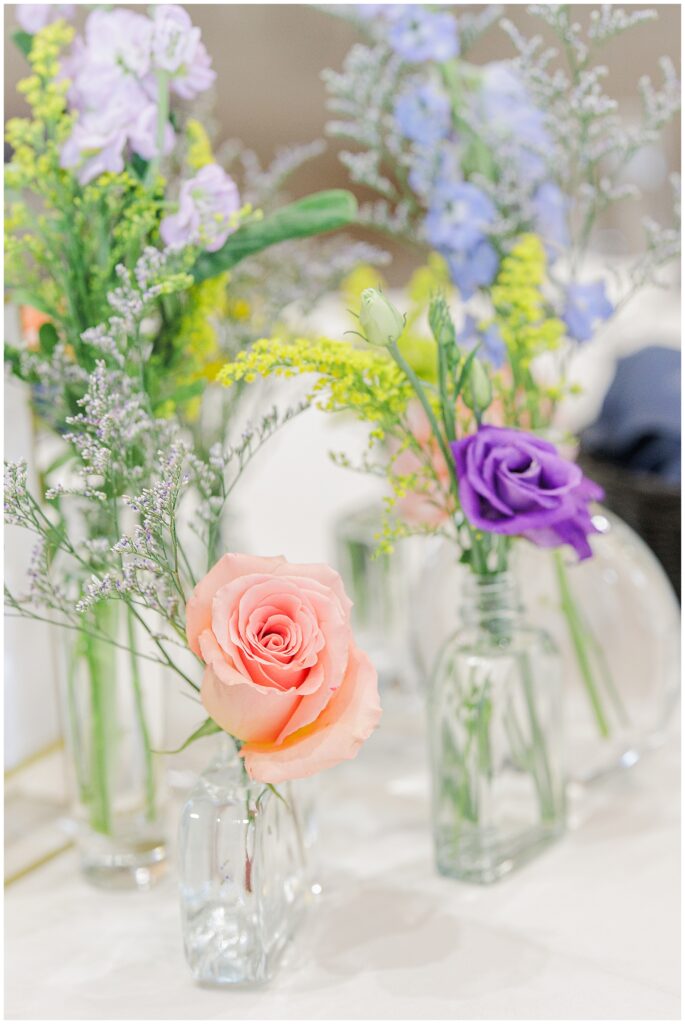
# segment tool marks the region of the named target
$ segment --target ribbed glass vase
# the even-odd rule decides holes
[[[302,819],[291,785],[278,790],[249,780],[231,739],[225,737],[220,749],[191,792],[180,818],[178,859],[182,924],[185,955],[195,981],[214,986],[260,986],[271,980],[286,945],[297,929],[312,890],[306,868],[306,841]]]

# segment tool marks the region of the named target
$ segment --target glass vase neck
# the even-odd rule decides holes
[[[470,574],[465,582],[462,594],[461,614],[464,623],[479,625],[491,631],[493,626],[500,622],[513,622],[519,615],[521,608],[518,588],[511,572],[503,572],[485,575]]]

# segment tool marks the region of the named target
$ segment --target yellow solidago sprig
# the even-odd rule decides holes
[[[69,86],[68,80],[58,78],[61,52],[73,39],[74,29],[62,20],[45,27],[34,36],[28,59],[31,67],[31,74],[17,84],[18,91],[23,94],[31,110],[31,118],[11,118],[6,125],[6,139],[13,150],[12,161],[7,169],[5,181],[6,189],[11,190],[32,186],[40,191],[41,182],[59,166],[60,146],[71,131],[73,117],[67,113],[66,96]]]
[[[228,387],[241,381],[250,382],[257,378],[278,377],[290,378],[302,375],[315,375],[316,379],[307,396],[310,402],[328,413],[351,412],[361,420],[373,425],[371,439],[381,440],[397,426],[398,421],[405,413],[413,392],[409,384],[384,348],[359,348],[347,342],[323,338],[314,339],[300,338],[288,341],[276,337],[257,340],[249,350],[239,353],[234,362],[224,365],[216,380]]]
[[[527,368],[534,357],[542,352],[558,348],[566,329],[560,319],[550,315],[543,294],[547,265],[544,247],[539,237],[533,234],[528,234],[521,237],[510,253],[502,261],[497,278],[491,289],[491,297],[495,312],[495,321],[512,360]]]
[[[187,146],[186,161],[190,170],[197,171],[214,162],[215,158],[209,136],[205,128],[198,120],[191,118],[186,125],[186,134]]]
[[[156,414],[163,417],[170,416],[182,411],[186,420],[194,421],[199,413],[201,396],[208,381],[214,380],[221,366],[218,325],[229,313],[228,285],[231,275],[225,273],[190,286],[184,294],[181,309],[170,340],[170,350],[155,356],[152,363],[156,377],[153,399]]]

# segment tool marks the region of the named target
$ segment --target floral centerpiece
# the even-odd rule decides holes
[[[590,248],[615,211],[641,198],[631,172],[638,155],[656,144],[680,105],[680,87],[670,60],[660,60],[661,86],[641,77],[635,115],[628,121],[605,86],[603,51],[608,43],[656,18],[656,12],[608,5],[588,10],[583,26],[576,22],[568,5],[533,5],[527,10],[539,21],[541,33],[529,39],[494,6],[467,13],[424,5],[360,5],[335,10],[355,23],[366,38],[349,50],[342,71],[324,71],[332,115],[327,131],[351,145],[340,154],[353,182],[375,191],[377,198],[361,206],[360,221],[428,257],[433,286],[450,302],[461,350],[478,349],[478,360],[489,364],[495,394],[489,422],[538,432],[566,447],[575,443],[558,429],[560,403],[578,390],[573,367],[574,355],[648,284],[668,284],[664,268],[679,254],[679,182],[673,177],[674,215],[664,227],[645,217],[643,249],[633,256],[607,260],[600,270]],[[586,700],[579,726],[579,748],[586,763],[573,766],[577,777],[586,778],[622,762],[623,755],[651,742],[645,732],[663,728],[660,713],[646,718],[641,707],[630,708],[576,588],[560,553],[555,551],[550,572],[543,566],[546,605],[554,601]],[[410,315],[398,345],[422,380],[435,385],[438,350],[424,328],[425,317]],[[513,58],[478,65],[469,58],[475,40],[498,23],[514,45]],[[422,516],[429,531],[442,512],[410,487],[398,507],[413,523]],[[425,416],[416,406],[416,429],[435,447]],[[652,694],[650,704],[671,704],[665,672],[661,694]],[[406,476],[414,457],[402,452],[399,468]],[[661,632],[652,645],[657,660],[663,644]],[[435,452],[443,477],[442,452]],[[588,744],[598,749],[588,759]]]
[[[470,569],[474,583],[465,600],[464,625],[442,652],[433,680],[431,749],[434,761],[435,826],[438,866],[446,873],[480,881],[492,881],[560,834],[564,825],[564,781],[559,724],[561,675],[552,641],[520,619],[518,599],[508,566],[513,539],[522,538],[544,547],[571,546],[581,559],[592,556],[588,538],[595,532],[587,505],[602,492],[550,443],[524,431],[486,423],[494,396],[487,365],[461,346],[445,299],[436,297],[430,304],[429,320],[438,355],[437,384],[422,382],[398,347],[405,319],[380,292],[368,288],[363,294],[358,324],[367,348],[356,348],[343,341],[263,339],[221,371],[220,378],[227,386],[255,375],[316,374],[308,399],[329,412],[351,411],[370,426],[371,442],[385,440],[385,464],[369,461],[364,468],[387,473],[399,499],[411,491],[421,493],[441,515],[426,528],[445,531]],[[417,402],[428,425],[431,444],[417,427],[411,404]],[[409,473],[397,471],[397,453],[409,453],[415,462]],[[389,518],[384,545],[406,526]]]
[[[361,250],[328,242],[329,276],[306,272],[313,250],[298,251],[296,242],[354,221],[357,203],[344,191],[322,192],[285,205],[282,184],[300,161],[318,153],[317,147],[281,155],[266,171],[237,146],[232,155],[243,165],[240,188],[216,156],[202,123],[193,117],[192,102],[212,88],[216,75],[199,32],[186,11],[175,5],[155,5],[150,14],[118,8],[92,10],[80,35],[68,22],[71,5],[22,5],[15,40],[28,59],[31,74],[18,85],[31,113],[6,125],[12,156],[6,170],[6,288],[13,302],[32,309],[38,328],[33,337],[6,344],[5,357],[11,373],[25,384],[39,427],[49,442],[41,453],[40,493],[28,499],[26,468],[11,468],[7,494],[9,520],[38,534],[29,595],[6,594],[11,612],[59,621],[73,638],[64,653],[64,707],[78,807],[80,845],[88,877],[107,884],[118,878],[145,887],[156,875],[165,855],[162,792],[153,750],[162,747],[163,690],[149,657],[169,671],[183,671],[173,646],[184,641],[182,576],[206,543],[203,569],[215,563],[225,542],[226,483],[219,469],[228,447],[239,465],[276,424],[263,414],[235,448],[227,440],[234,403],[206,401],[217,366],[281,317],[284,302],[297,298],[306,306],[349,269]],[[208,533],[181,538],[174,527],[173,568],[161,591],[146,585],[146,598],[128,591],[137,570],[154,573],[159,557],[147,526],[116,602],[91,601],[84,593],[109,596],[112,565],[123,568],[122,532],[133,518],[141,523],[170,514],[166,505],[182,482],[192,489]],[[284,242],[296,253],[284,272],[259,262],[271,247]],[[172,625],[162,639],[147,616],[151,608]],[[190,475],[179,467],[190,457]]]
[[[227,273],[277,243],[311,236],[351,222],[357,205],[346,192],[322,193],[283,207],[276,199],[284,177],[300,158],[291,154],[268,173],[252,166],[252,189],[270,198],[271,212],[243,202],[235,181],[214,158],[205,129],[177,104],[209,88],[215,76],[197,30],[181,7],[158,5],[149,16],[121,9],[95,10],[78,37],[52,6],[22,10],[20,43],[33,71],[22,85],[33,115],[7,126],[14,157],[8,170],[10,295],[40,311],[42,322],[34,343],[8,347],[9,368],[30,388],[32,406],[58,446],[58,455],[43,475],[43,489],[31,486],[25,461],[5,463],[5,521],[36,536],[27,593],[5,590],[8,613],[57,624],[76,638],[68,652],[64,709],[77,793],[81,860],[88,878],[100,884],[148,887],[159,875],[165,859],[165,829],[158,769],[163,739],[155,730],[154,679],[178,680],[205,714],[185,744],[219,733],[223,743],[182,814],[180,865],[184,937],[189,964],[199,981],[222,984],[257,983],[268,978],[306,903],[303,822],[290,782],[354,756],[381,716],[375,670],[353,639],[348,601],[338,574],[324,565],[293,565],[281,559],[221,553],[221,526],[235,489],[252,455],[303,407],[261,412],[232,444],[223,428],[204,424],[202,405],[217,360],[238,349],[279,311],[287,290],[306,303],[314,291],[298,293],[295,276],[277,278],[278,300],[263,285],[253,325],[248,284],[235,294]],[[315,290],[349,269],[354,247],[323,276],[312,275]],[[225,319],[233,321],[222,346],[219,335]]]

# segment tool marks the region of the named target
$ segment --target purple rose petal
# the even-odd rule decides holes
[[[520,430],[482,425],[475,434],[452,443],[462,508],[470,524],[487,532],[523,536],[542,547],[569,544],[582,560],[592,555],[587,536],[595,532],[587,505],[589,501],[602,499],[604,491],[585,476],[577,465],[563,458],[552,444]]]

